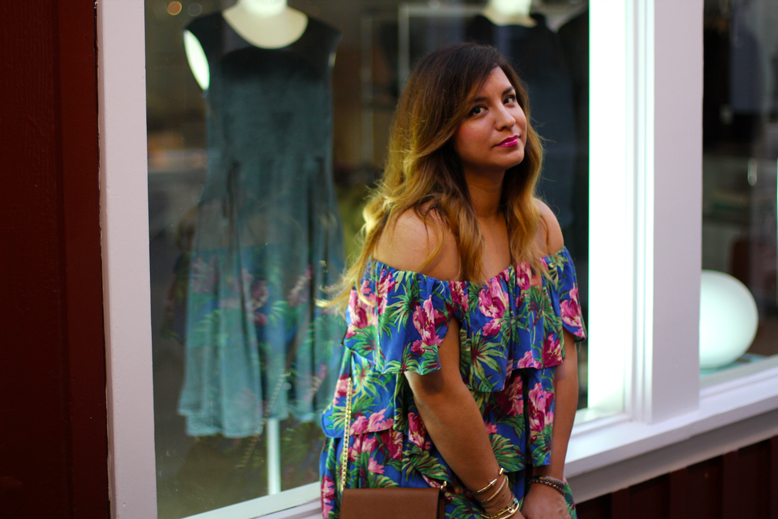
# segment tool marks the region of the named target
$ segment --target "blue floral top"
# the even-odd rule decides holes
[[[562,363],[564,355],[563,327],[579,341],[585,338],[574,267],[566,248],[541,259],[548,269],[549,278],[533,274],[528,263],[518,263],[482,284],[459,281],[443,281],[414,272],[398,270],[373,259],[367,266],[360,286],[352,290],[346,315],[348,326],[344,341],[346,349],[334,398],[322,416],[322,426],[327,438],[321,460],[323,517],[330,519],[339,517],[339,464],[343,441],[347,379],[353,377],[351,438],[346,486],[350,488],[395,486],[414,487],[447,485],[447,517],[479,516],[480,509],[434,446],[422,422],[403,371],[427,374],[440,368],[438,352],[452,317],[460,322],[460,374],[480,407],[497,461],[509,476],[516,497],[524,496],[524,467],[549,464],[554,408],[553,367]]]

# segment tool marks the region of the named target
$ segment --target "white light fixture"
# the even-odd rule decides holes
[[[732,362],[745,353],[755,338],[758,324],[758,311],[754,298],[746,286],[731,275],[717,271],[703,270],[701,280],[699,348],[701,369],[710,369],[720,367]]]

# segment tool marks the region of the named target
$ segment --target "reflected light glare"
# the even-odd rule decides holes
[[[746,286],[731,275],[715,271],[703,270],[701,280],[700,317],[700,368],[705,369],[716,368],[733,362],[749,348],[755,337],[758,325],[758,312],[754,298]]]
[[[202,12],[203,11],[202,6],[198,3],[193,3],[195,4],[191,4],[188,8],[187,11],[190,16],[199,16]]]
[[[179,14],[182,10],[182,5],[181,3],[177,1],[173,1],[168,4],[167,10],[169,14],[174,16]]]

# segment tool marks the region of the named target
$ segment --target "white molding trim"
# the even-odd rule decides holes
[[[699,325],[702,223],[702,117],[703,61],[703,0],[639,0],[646,5],[645,24],[653,23],[648,36],[650,65],[654,73],[648,77],[654,124],[649,137],[653,142],[647,158],[652,160],[653,194],[653,269],[652,336],[649,381],[650,415],[646,416],[646,421],[657,422],[695,411],[699,397]]]
[[[191,516],[184,519],[242,519],[262,517],[264,519],[298,519],[314,511],[320,516],[320,485],[317,481],[300,487],[284,491],[278,494],[265,496]]]
[[[107,388],[107,412],[109,443],[108,468],[112,519],[154,519],[157,515],[155,466],[149,260],[146,131],[144,2],[136,0],[97,0],[99,118],[101,213]]]
[[[659,422],[648,424],[635,421],[624,421],[583,432],[574,430],[568,451],[565,476],[572,478],[603,469],[613,465],[687,440],[698,435],[707,433],[778,410],[778,367],[771,367],[763,371],[738,379],[737,385],[731,384],[726,391],[716,392],[700,398],[698,410]],[[738,438],[727,438],[727,442],[735,442]],[[601,494],[609,491],[603,488]]]
[[[653,448],[640,455],[615,463],[603,468],[568,478],[576,500],[580,503],[648,480],[768,439],[778,435],[778,410],[774,410],[722,427],[715,428],[682,441],[672,442],[661,448]]]

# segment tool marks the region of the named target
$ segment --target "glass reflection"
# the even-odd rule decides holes
[[[758,323],[755,336],[747,334],[722,341],[701,330],[701,360],[706,374],[753,362],[778,353],[778,288],[776,284],[776,227],[778,193],[776,183],[778,151],[778,35],[774,29],[778,23],[778,4],[767,0],[732,0],[727,2],[705,1],[704,51],[705,55],[703,119],[703,250],[702,267],[706,271],[703,276],[703,319],[715,313],[714,307],[733,301],[733,297],[715,295],[730,291],[739,294],[744,290],[751,297],[723,314],[727,318],[714,326],[748,331],[752,316],[746,309],[755,304]],[[721,291],[721,276],[716,273],[727,273],[732,279],[724,283],[731,288]],[[731,354],[721,353],[727,346],[730,342]]]
[[[343,335],[342,316],[324,313],[313,303],[340,274],[360,226],[362,202],[384,162],[389,125],[402,84],[402,62],[411,67],[420,56],[440,45],[477,37],[470,32],[485,2],[450,2],[435,7],[391,1],[244,0],[146,0],[146,17],[150,232],[158,509],[160,518],[182,518],[317,481],[322,437],[318,415],[331,396]],[[533,2],[532,18],[540,28],[510,28],[509,33],[543,32],[555,57],[553,72],[536,62],[529,96],[537,96],[536,125],[548,140],[546,198],[564,224],[565,241],[576,263],[585,313],[587,301],[588,217],[588,15],[583,1]],[[564,99],[562,115],[552,106],[543,114],[543,90],[553,83]],[[406,56],[401,54],[401,7],[419,8],[410,14]],[[492,42],[511,42],[517,62],[532,57],[515,33]],[[586,407],[586,347],[580,353],[581,407]],[[262,17],[289,30],[262,30]]]

